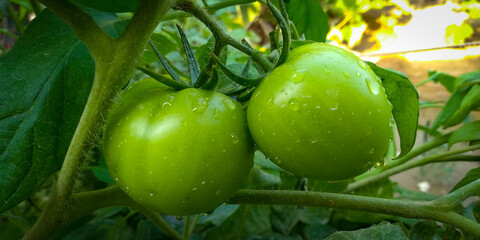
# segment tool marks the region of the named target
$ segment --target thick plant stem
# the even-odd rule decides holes
[[[463,231],[471,233],[480,236],[480,224],[470,220],[454,212],[450,209],[441,208],[433,201],[429,202],[409,201],[403,200],[385,199],[353,195],[318,192],[288,191],[277,190],[239,190],[235,196],[228,201],[232,204],[274,205],[296,205],[318,207],[317,206],[366,211],[393,215],[411,218],[429,219],[441,222],[447,223]]]
[[[94,82],[82,116],[72,139],[59,175],[57,185],[42,214],[30,231],[25,235],[24,239],[46,239],[58,229],[68,223],[70,216],[68,215],[71,202],[70,198],[76,178],[85,158],[85,154],[92,146],[100,134],[104,120],[112,101],[133,72],[134,68],[140,59],[147,41],[163,15],[165,14],[172,4],[172,0],[161,1],[153,0],[143,0],[126,29],[118,39],[114,40],[108,37],[91,18],[75,6],[67,1],[51,0],[44,0],[43,3],[64,19],[87,46],[96,64]],[[85,22],[79,21],[76,17],[85,20]]]
[[[443,153],[430,156],[423,158],[412,160],[401,165],[396,166],[379,173],[350,184],[344,193],[350,192],[365,186],[369,184],[389,177],[412,168],[435,162],[440,162],[444,158],[458,154],[479,149],[480,149],[480,145],[475,145],[468,147],[464,148],[450,151]]]

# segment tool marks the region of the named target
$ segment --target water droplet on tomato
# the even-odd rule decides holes
[[[338,110],[339,103],[338,102],[333,106],[329,108],[329,109],[333,111]]]
[[[237,135],[234,133],[231,134],[232,142],[234,144],[235,144],[239,143],[239,139]]]
[[[351,77],[350,74],[346,73],[348,72],[343,72],[343,74],[347,80],[348,79]]]
[[[218,191],[216,191],[216,195],[218,195],[222,192],[220,190]]]
[[[367,84],[368,88],[372,94],[377,95],[378,95],[380,91],[380,87],[379,83],[375,80],[368,78],[365,79],[365,80]]]
[[[152,197],[157,193],[153,192],[150,192],[149,196],[150,195]]]
[[[202,181],[201,185],[202,184],[203,186],[206,182],[207,181]]]
[[[215,120],[218,120],[220,116],[220,115],[217,108],[214,108],[213,111],[213,115]]]
[[[274,96],[272,95],[267,101],[267,102],[270,106],[274,104]]]
[[[194,187],[196,188],[192,188],[192,191],[195,191],[199,188]]]
[[[358,64],[362,69],[366,69],[366,63],[363,61],[359,60],[358,63]]]
[[[390,117],[389,126],[391,127],[395,125],[395,121],[393,117]]]
[[[373,154],[375,152],[376,148],[371,148],[368,153],[371,154]]]
[[[116,177],[115,180],[117,182],[120,180]]]
[[[318,139],[315,139],[310,141],[312,143],[310,144],[314,144],[319,141],[318,140]]]
[[[297,84],[303,82],[306,77],[307,73],[307,69],[301,69],[299,70],[298,70],[292,75],[291,79],[293,83]]]
[[[357,77],[361,77],[360,71],[359,73],[357,70],[356,75]]]
[[[294,111],[298,111],[300,107],[300,106],[296,98],[293,98],[289,100],[288,105],[289,103],[289,108]]]
[[[162,105],[162,109],[165,109],[171,106],[171,103],[169,102],[164,102]]]

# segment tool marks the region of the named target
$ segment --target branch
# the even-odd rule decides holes
[[[366,178],[360,180],[349,185],[347,189],[343,193],[347,193],[355,190],[377,181],[387,178],[396,174],[407,170],[413,168],[431,163],[445,161],[450,159],[446,157],[449,157],[458,154],[475,150],[480,149],[480,145],[475,145],[468,147],[464,148],[450,151],[430,156],[424,158],[416,159],[394,167],[388,169],[375,175],[372,175]],[[471,158],[466,160],[472,160]]]
[[[427,202],[389,199],[332,193],[295,191],[271,190],[239,190],[235,196],[228,201],[229,204],[277,205],[294,205],[318,207],[327,207],[366,211],[393,215],[411,218],[429,219],[447,223],[464,231],[480,236],[480,224],[459,215],[449,209],[440,209],[434,201]]]

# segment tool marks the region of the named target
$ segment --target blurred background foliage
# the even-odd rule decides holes
[[[316,41],[325,41],[363,54],[395,52],[472,43],[480,41],[480,3],[473,0],[453,2],[449,1],[405,0],[386,1],[374,0],[288,0],[287,5],[288,14],[303,38]],[[450,227],[443,227],[430,221],[408,219],[385,215],[364,212],[295,206],[259,206],[223,205],[212,212],[191,217],[191,239],[325,239],[340,239],[338,232],[356,230],[358,235],[381,238],[383,233],[388,232],[393,236],[410,236],[414,239],[459,239],[461,233]],[[135,209],[120,206],[101,209],[79,220],[56,235],[54,239],[169,239],[166,235]],[[183,28],[200,64],[207,64],[201,60],[212,48],[212,36],[209,30],[197,19],[185,17],[161,22],[151,39],[181,76],[187,77],[188,70],[186,57],[175,24],[179,24]],[[276,29],[277,23],[267,8],[258,1],[250,4],[226,7],[212,13],[235,39],[244,39],[256,49],[271,55],[269,34]],[[256,152],[254,165],[245,187],[252,189],[302,189],[339,193],[346,189],[349,181],[327,182],[299,179],[282,170],[266,159],[262,153]],[[55,173],[36,193],[16,207],[0,215],[0,239],[18,239],[32,226],[57,181]],[[2,56],[9,51],[28,25],[43,8],[36,0],[0,0],[0,52]],[[113,184],[100,149],[98,146],[90,151],[88,164],[82,169],[82,177],[76,187],[78,191],[104,188]],[[430,200],[436,196],[423,192],[414,192],[401,187],[389,180],[385,180],[356,191],[352,194],[386,198]],[[440,13],[447,10],[450,21],[443,23],[440,18],[446,15],[437,15],[439,19],[429,19],[425,25],[411,27],[409,34],[420,34],[439,24],[442,30],[437,40],[424,42],[404,42],[399,34],[418,16],[432,8]],[[107,31],[123,29],[132,15],[131,13],[109,13],[86,7],[77,3],[87,12]],[[239,73],[249,57],[229,46],[225,52],[227,65]],[[141,64],[165,73],[152,49],[148,46]],[[163,216],[173,228],[181,232],[187,218],[179,216]],[[479,204],[472,203],[463,215],[478,219]],[[220,72],[220,82],[216,89],[227,87],[230,81]],[[212,6],[223,1],[209,0],[200,2]],[[142,72],[137,71],[132,81],[146,77]],[[401,45],[391,44],[400,38]],[[258,76],[258,72],[252,69],[250,74]]]

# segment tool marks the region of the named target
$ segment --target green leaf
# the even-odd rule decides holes
[[[140,2],[140,0],[100,0],[102,1],[94,0],[76,0],[75,2],[79,4],[84,5],[91,8],[106,12],[118,13],[123,12],[135,12]]]
[[[64,22],[49,11],[45,10],[31,22],[24,34],[4,58],[0,59],[0,117],[0,188],[0,213],[16,205],[32,194],[49,176],[60,168],[72,136],[84,107],[93,82],[94,63],[89,54],[87,49]]]
[[[329,30],[328,17],[325,12],[324,12],[320,3],[318,0],[290,0],[287,6],[287,10],[289,18],[295,25],[299,34],[304,34],[307,40],[311,40],[319,42],[325,42],[327,34]]]
[[[405,199],[419,201],[430,201],[435,199],[439,197],[438,196],[424,192],[418,191],[414,191],[395,185],[394,189],[395,193],[398,193],[398,196],[395,197],[398,199]]]
[[[456,79],[457,78],[446,73],[434,71],[429,71],[427,81],[429,81],[430,80],[436,82],[434,83],[439,83],[444,86],[447,90],[447,91],[452,92],[455,90]]]
[[[199,219],[197,223],[198,225],[207,224],[211,224],[215,226],[221,225],[226,219],[236,212],[239,207],[239,205],[222,205],[218,207],[217,207],[213,213],[209,215],[200,215]]]
[[[169,239],[169,237],[162,232],[152,221],[148,220],[141,220],[138,224],[136,232],[136,235],[135,240],[146,240],[165,239]]]
[[[190,82],[192,86],[194,86],[200,74],[200,70],[199,66],[189,42],[182,28],[177,23],[177,28],[180,35],[186,56],[188,64],[190,75]]]
[[[411,228],[408,234],[408,239],[411,240],[415,240],[434,239],[443,239],[439,235],[439,229],[434,221],[421,221],[416,223],[411,227]]]
[[[290,233],[295,226],[300,220],[303,209],[297,206],[272,206],[273,211],[272,213],[271,220],[272,226],[276,231],[281,233],[285,235],[290,235]]]
[[[251,170],[249,175],[248,178],[246,186],[250,188],[263,189],[263,188],[278,185],[281,181],[279,174],[277,171],[269,170],[268,169],[264,170],[257,166],[254,166]]]
[[[458,108],[450,117],[444,124],[444,128],[450,127],[456,125],[460,123],[469,115],[470,111],[480,107],[480,85],[473,85],[468,92],[462,100],[459,107]]]
[[[373,63],[367,62],[376,75],[380,77],[382,81],[382,84],[385,89],[388,99],[393,106],[392,113],[396,123],[400,139],[401,154],[397,158],[401,157],[408,153],[412,149],[415,142],[418,122],[419,110],[419,98],[418,93],[414,86],[405,74],[390,69],[382,68],[377,66]]]
[[[374,226],[364,229],[353,231],[343,231],[337,232],[331,235],[324,240],[365,240],[369,239],[382,240],[389,240],[393,239],[398,240],[406,240],[408,239],[405,235],[403,231],[400,226],[392,224],[385,222]]]
[[[237,239],[239,234],[245,236],[250,235],[254,235],[269,231],[271,229],[270,218],[271,210],[270,206],[249,206],[241,205],[235,212],[219,225],[209,231],[207,231],[203,237],[203,239],[210,239],[214,240],[219,239]]]
[[[480,80],[480,71],[475,71],[477,72],[471,72],[463,74],[457,78],[456,85],[456,87],[457,89],[474,85],[474,84],[478,84]]]
[[[433,131],[437,129],[441,126],[445,124],[458,109],[459,109],[462,102],[465,97],[469,91],[469,89],[467,88],[462,88],[455,90],[450,97],[440,113],[438,114],[431,127],[431,131]]]
[[[480,179],[480,167],[479,167],[469,171],[463,179],[454,186],[450,192],[456,191],[458,189],[466,185],[479,179]],[[479,188],[475,195],[476,196],[480,196],[480,190]]]
[[[454,131],[450,137],[448,143],[450,147],[454,144],[459,142],[470,141],[480,140],[480,121],[476,121],[474,122],[466,123],[466,124],[462,126],[458,129]]]
[[[109,171],[105,161],[104,157],[102,157],[98,166],[96,166],[92,167],[92,171],[95,177],[99,180],[103,182],[111,184],[115,184],[115,183]]]

